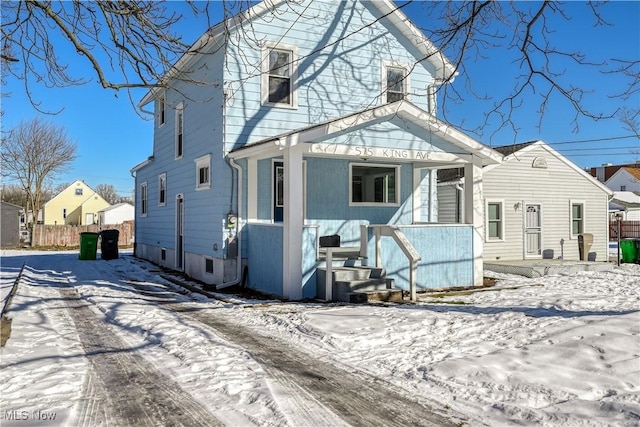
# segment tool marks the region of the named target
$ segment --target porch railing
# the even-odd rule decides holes
[[[370,225],[374,232],[375,240],[375,267],[380,268],[382,264],[381,243],[380,244],[381,237],[386,236],[392,237],[409,261],[410,265],[409,275],[410,295],[411,301],[416,301],[417,297],[416,292],[416,280],[418,263],[421,259],[421,257],[402,231],[400,230],[398,226],[390,225]]]

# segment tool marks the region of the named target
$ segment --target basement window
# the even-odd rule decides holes
[[[213,274],[213,259],[211,258],[205,258],[205,273],[208,274]]]

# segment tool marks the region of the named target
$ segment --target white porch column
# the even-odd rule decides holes
[[[481,286],[483,283],[483,253],[484,231],[484,211],[482,169],[482,162],[479,157],[473,156],[472,163],[466,163],[464,167],[464,200],[465,224],[473,224],[473,274],[474,286]]]
[[[303,220],[303,173],[302,146],[296,145],[284,151],[284,180],[283,249],[283,295],[290,300],[300,300],[302,296],[302,242]]]
[[[257,187],[258,183],[257,160],[256,158],[247,158],[247,216],[246,221],[252,221],[256,220],[258,216],[257,213],[257,198],[258,192]]]

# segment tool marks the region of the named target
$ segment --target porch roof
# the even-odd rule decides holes
[[[388,122],[417,136],[422,132],[436,136],[460,150],[455,153],[455,157],[476,156],[481,159],[483,166],[501,163],[503,158],[502,154],[474,139],[448,124],[440,120],[407,100],[402,100],[394,103],[386,104],[349,114],[320,123],[314,124],[257,141],[237,148],[228,153],[229,158],[237,159],[250,157],[275,155],[282,150],[290,148],[303,143],[320,143],[379,123]],[[433,160],[439,159],[445,161],[454,157],[440,156],[435,156]],[[404,161],[420,161],[415,158],[409,158]]]

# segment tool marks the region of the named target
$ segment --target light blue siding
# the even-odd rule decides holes
[[[290,1],[279,5],[275,13],[279,19],[258,17],[242,29],[250,35],[236,38],[237,42],[229,45],[225,78],[227,92],[234,95],[227,105],[227,150],[251,142],[289,130],[299,128],[384,103],[382,93],[383,61],[415,65],[417,52],[384,18],[377,22],[380,17],[375,8],[365,2],[351,2],[315,0],[298,4]],[[262,48],[255,40],[263,44],[269,42],[297,47],[298,57],[298,78],[297,82],[298,108],[290,109],[261,106],[261,76]],[[410,76],[409,100],[427,110],[426,88],[433,80],[430,72],[422,62],[412,69]]]
[[[417,289],[422,289],[461,286],[469,286],[473,284],[473,261],[472,248],[473,230],[472,226],[462,225],[443,226],[443,225],[426,226],[400,226],[400,230],[404,233],[421,257],[418,266],[416,281]],[[388,275],[395,279],[395,286],[404,290],[409,290],[409,262],[399,249],[392,237],[381,237],[381,244],[382,265],[386,270]],[[373,236],[373,231],[369,228],[369,242],[368,249],[370,266],[375,262],[375,240]]]
[[[246,228],[248,236],[248,287],[259,290],[266,293],[280,296],[283,295],[283,275],[282,277],[283,254],[282,250],[283,244],[283,230],[282,226],[274,225],[250,224]]]

